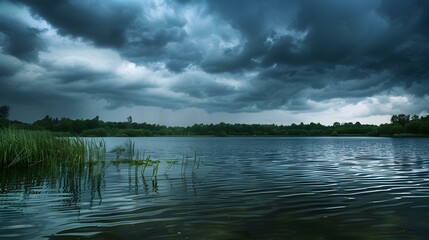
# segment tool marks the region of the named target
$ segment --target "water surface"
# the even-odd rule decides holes
[[[46,169],[34,168],[23,170],[2,169],[0,180],[0,238],[35,239],[41,238],[56,239],[90,238],[95,239],[426,239],[429,234],[429,139],[353,138],[276,138],[248,137],[232,138],[165,138],[132,138],[141,154],[161,161],[158,173],[154,177],[149,166],[143,173],[143,167],[125,164],[113,164],[114,154],[110,154],[105,162],[86,166],[80,169]],[[127,138],[105,138],[109,150],[125,142]],[[168,171],[166,160],[178,160]],[[194,165],[196,154],[199,162],[198,168]]]

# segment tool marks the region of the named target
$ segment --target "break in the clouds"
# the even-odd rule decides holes
[[[429,108],[429,2],[422,0],[323,0],[272,0],[268,1],[248,0],[208,0],[202,1],[146,0],[109,1],[61,0],[1,0],[0,6],[0,103],[12,106],[11,116],[19,120],[31,121],[48,114],[61,117],[84,118],[97,115],[106,120],[125,120],[129,114],[136,120],[185,125],[201,122],[291,123],[300,121],[330,123],[337,121],[360,121],[377,123],[387,121],[389,114],[406,113],[427,114]]]

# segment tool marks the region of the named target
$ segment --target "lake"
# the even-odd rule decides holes
[[[246,137],[228,137],[224,138],[206,137],[155,137],[151,138],[131,138],[141,157],[161,160],[158,172],[154,174],[154,166],[114,163],[115,153],[107,153],[106,161],[81,168],[41,169],[37,167],[23,170],[3,168],[0,179],[0,239],[73,239],[80,238],[103,239],[427,239],[429,232],[429,139],[415,139],[323,137],[316,138]],[[108,152],[115,147],[125,143],[128,138],[104,138]]]

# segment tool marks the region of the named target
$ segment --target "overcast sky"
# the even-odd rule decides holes
[[[10,105],[10,119],[31,122],[49,115],[55,117],[92,118],[98,115],[104,121],[125,121],[130,114],[135,121],[173,125],[191,125],[195,123],[269,123],[282,124],[318,122],[329,125],[335,122],[348,122],[377,123],[388,122],[391,114],[429,114],[429,1],[423,0],[236,0],[117,0],[113,1],[99,0],[0,0],[0,105]]]

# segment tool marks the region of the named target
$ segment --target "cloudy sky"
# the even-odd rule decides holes
[[[331,124],[336,121],[343,122],[381,123],[389,121],[390,115],[399,113],[429,114],[429,0],[269,0],[111,0],[0,0],[0,105],[9,105],[12,111],[9,118],[29,122],[42,118],[48,114],[53,117],[92,118],[98,115],[105,121],[125,121],[130,114],[135,121],[173,125],[226,122],[287,124],[316,122]]]

